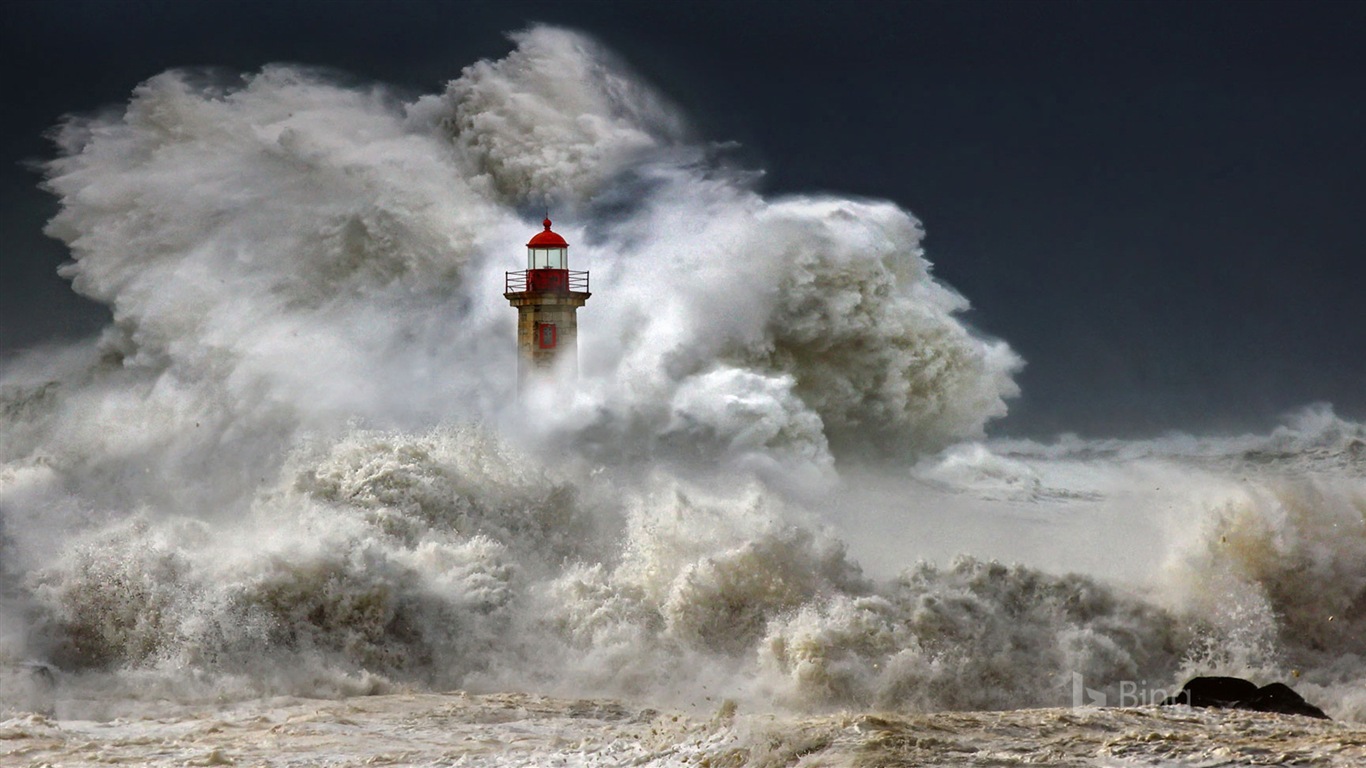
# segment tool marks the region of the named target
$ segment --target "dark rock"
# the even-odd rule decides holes
[[[1307,702],[1291,688],[1282,683],[1274,683],[1258,688],[1255,684],[1241,678],[1227,677],[1197,677],[1187,682],[1181,692],[1163,701],[1162,705],[1185,704],[1194,707],[1230,708],[1273,713],[1299,715],[1324,719],[1330,719],[1321,709]]]
[[[1193,707],[1233,707],[1238,702],[1252,699],[1257,695],[1259,688],[1255,684],[1243,679],[1232,677],[1196,677],[1186,683],[1181,692],[1163,701],[1162,705],[1186,704]]]
[[[1300,715],[1324,719],[1330,719],[1321,709],[1309,703],[1294,690],[1282,683],[1272,683],[1259,689],[1256,695],[1248,704],[1247,708],[1258,711]]]

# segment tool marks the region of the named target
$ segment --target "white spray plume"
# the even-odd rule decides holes
[[[682,118],[604,49],[585,36],[561,29],[541,27],[512,35],[518,47],[501,61],[481,61],[466,68],[441,97],[421,98],[412,112],[443,128],[460,151],[455,158],[466,180],[490,198],[509,202],[562,200],[571,203],[592,196],[603,183],[632,163],[649,156],[650,151],[678,143],[686,134]]]
[[[986,423],[1004,414],[1021,362],[1005,343],[975,335],[959,319],[968,302],[932,276],[918,220],[891,203],[822,196],[767,197],[708,158],[674,109],[586,36],[541,26],[518,34],[507,58],[471,65],[442,92],[405,103],[381,87],[355,88],[299,67],[271,66],[231,84],[173,71],[138,86],[124,112],[67,120],[45,183],[62,204],[48,231],[69,245],[74,289],[109,306],[115,321],[97,340],[8,362],[0,380],[0,677],[31,656],[63,668],[57,710],[90,716],[128,709],[127,698],[206,700],[284,692],[347,694],[404,685],[504,687],[696,700],[716,693],[809,709],[853,705],[947,707],[1061,704],[1069,669],[1103,684],[1134,675],[1174,675],[1202,624],[1178,619],[1209,594],[1145,601],[1090,578],[968,559],[916,568],[891,581],[872,579],[829,528],[832,510],[876,519],[899,569],[931,551],[942,529],[975,530],[1007,554],[1047,559],[1029,546],[1061,531],[1081,543],[1156,498],[1132,491],[1159,477],[1229,499],[1227,475],[1246,466],[1223,442],[1193,462],[1164,442],[1127,459],[1110,446],[979,443]],[[1171,557],[1176,580],[1190,585],[1215,570],[1275,611],[1322,576],[1343,582],[1316,604],[1360,618],[1359,536],[1331,536],[1363,515],[1352,425],[1332,421],[1341,439],[1325,449],[1343,478],[1197,509],[1242,554],[1233,566],[1196,551]],[[517,405],[513,312],[501,295],[504,271],[518,269],[545,200],[560,206],[573,268],[592,270],[592,300],[580,312],[581,378]],[[1123,528],[1161,556],[1186,551],[1144,528],[1141,514]],[[1301,456],[1304,425],[1272,436]],[[1312,637],[1353,648],[1343,634],[1315,629]],[[1261,556],[1273,550],[1296,558],[1290,571]],[[1314,622],[1313,610],[1289,613],[1295,628]]]
[[[63,155],[52,163],[47,185],[63,203],[48,232],[70,244],[74,261],[63,270],[79,292],[110,305],[116,323],[103,347],[124,372],[141,371],[143,414],[118,413],[112,424],[89,423],[86,432],[126,431],[128,422],[156,421],[147,451],[174,451],[167,443],[202,443],[188,429],[250,443],[269,433],[260,454],[278,458],[295,426],[324,430],[351,420],[404,428],[462,419],[511,420],[512,313],[499,294],[499,270],[517,267],[522,239],[535,230],[507,202],[539,195],[565,196],[583,211],[615,184],[646,191],[628,217],[563,223],[576,267],[593,269],[595,299],[583,312],[584,381],[571,409],[560,402],[532,422],[553,425],[557,445],[578,445],[599,459],[697,453],[757,464],[803,465],[817,474],[832,461],[827,445],[920,452],[980,434],[985,421],[1004,414],[1018,360],[1004,344],[977,338],[953,318],[967,303],[928,274],[918,222],[891,204],[811,197],[768,201],[736,178],[676,157],[682,120],[580,34],[541,27],[517,35],[518,48],[504,60],[473,65],[441,95],[404,106],[379,89],[340,88],[316,73],[272,66],[229,88],[172,71],[140,85],[124,115],[71,119],[57,136]]]

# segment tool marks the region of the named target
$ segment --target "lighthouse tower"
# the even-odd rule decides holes
[[[505,296],[518,311],[519,389],[524,389],[536,376],[548,374],[552,369],[560,368],[574,374],[577,368],[577,329],[576,312],[590,297],[588,271],[569,271],[567,258],[568,242],[552,230],[549,218],[543,221],[544,231],[536,234],[527,244],[527,269],[506,273]]]

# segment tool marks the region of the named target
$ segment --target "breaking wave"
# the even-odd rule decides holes
[[[62,203],[48,230],[72,250],[63,272],[77,291],[110,307],[114,321],[96,340],[8,360],[0,381],[0,707],[103,716],[165,700],[193,702],[279,694],[342,695],[400,689],[536,690],[679,701],[726,697],[763,707],[999,708],[1070,704],[1075,674],[1098,690],[1137,680],[1168,686],[1196,670],[1299,677],[1334,716],[1366,718],[1360,687],[1366,623],[1366,431],[1320,407],[1267,436],[1146,441],[984,441],[984,425],[1004,414],[1021,362],[1005,343],[974,333],[959,319],[968,302],[932,275],[917,220],[891,203],[818,196],[766,197],[715,159],[673,107],[589,38],[542,26],[518,34],[507,58],[472,64],[442,92],[406,102],[380,86],[340,86],[323,73],[275,65],[232,82],[172,71],[139,85],[123,112],[64,121],[45,184]],[[551,204],[578,267],[593,270],[594,299],[582,312],[580,379],[545,398],[515,403],[514,317],[498,291],[542,205]]]

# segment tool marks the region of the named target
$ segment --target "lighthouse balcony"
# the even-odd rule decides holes
[[[589,289],[589,273],[585,271],[573,271],[565,269],[553,269],[547,268],[510,272],[506,272],[505,293],[511,294],[528,292],[542,294],[588,293]]]

